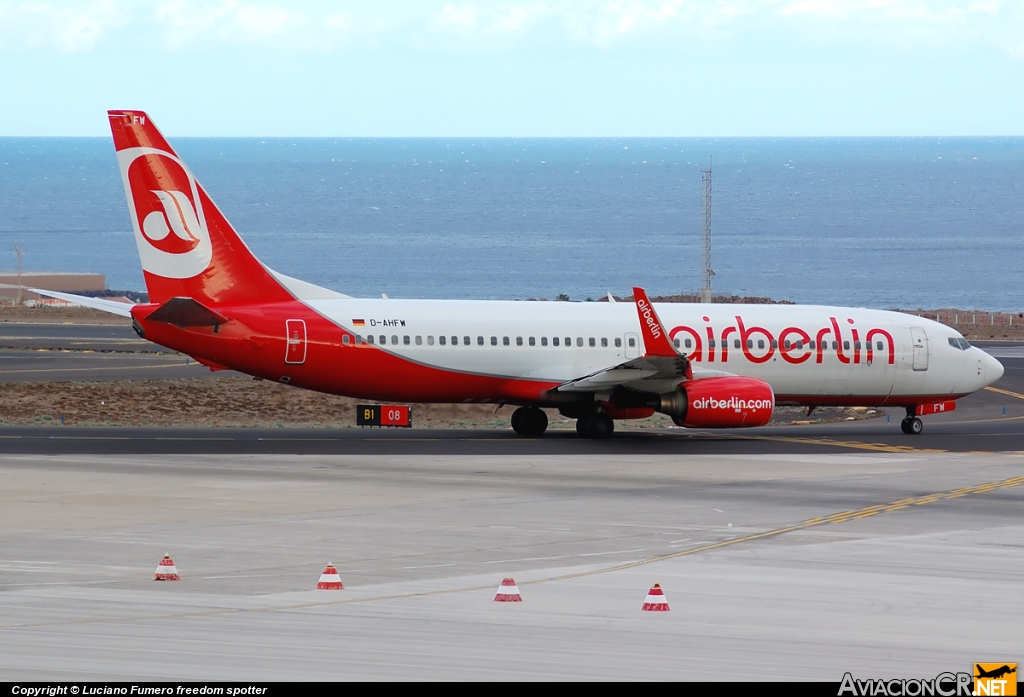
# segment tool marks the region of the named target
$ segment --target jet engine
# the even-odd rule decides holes
[[[736,376],[724,376],[685,381],[675,391],[659,395],[659,402],[655,407],[656,411],[667,414],[679,426],[699,428],[726,428],[762,426],[768,423],[772,415],[775,403],[773,391],[767,383],[755,378]]]

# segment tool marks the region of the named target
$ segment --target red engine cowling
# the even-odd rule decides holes
[[[685,393],[687,408],[682,418],[674,418],[675,423],[680,426],[702,428],[725,428],[762,426],[768,423],[772,415],[775,403],[774,394],[770,386],[765,382],[755,378],[735,376],[724,376],[687,381],[680,386]]]

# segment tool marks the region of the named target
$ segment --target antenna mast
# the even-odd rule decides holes
[[[703,238],[704,248],[703,284],[701,291],[701,303],[711,303],[711,292],[712,278],[715,274],[711,267],[711,243],[712,209],[711,199],[712,195],[712,164],[713,158],[709,156],[709,166],[707,170],[701,170],[702,174],[704,202]]]

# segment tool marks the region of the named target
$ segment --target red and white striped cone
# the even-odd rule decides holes
[[[179,581],[180,577],[176,569],[175,565],[170,556],[165,554],[163,558],[159,563],[154,575],[154,580],[163,581]]]
[[[501,582],[494,599],[495,602],[522,602],[522,598],[515,582],[512,578],[508,577]]]
[[[317,584],[317,589],[326,590],[338,590],[343,589],[343,584],[337,570],[330,562],[323,571]]]
[[[649,591],[645,601],[642,607],[642,611],[669,611],[669,606],[666,598],[661,588],[659,583],[655,583]]]

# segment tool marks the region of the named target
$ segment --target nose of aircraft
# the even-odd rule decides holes
[[[1004,375],[1004,367],[1000,362],[987,353],[984,353],[985,373],[985,385],[991,385],[999,380]]]

